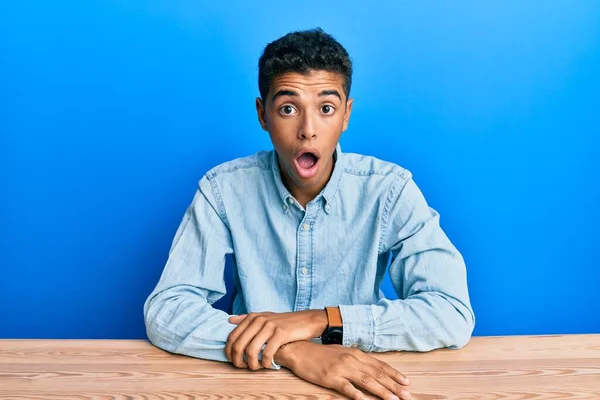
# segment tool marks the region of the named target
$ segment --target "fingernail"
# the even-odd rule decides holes
[[[394,395],[392,395],[390,399],[393,400],[400,400],[398,396]]]
[[[410,383],[411,382],[407,379],[409,378],[403,378],[402,381],[405,385],[409,385]]]

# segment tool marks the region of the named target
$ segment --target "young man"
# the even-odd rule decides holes
[[[332,37],[319,29],[291,33],[267,45],[259,62],[259,98],[255,99],[258,118],[263,129],[269,133],[275,150],[228,162],[211,169],[203,178],[175,236],[161,279],[143,306],[148,337],[153,344],[167,351],[207,359],[233,362],[236,367],[253,369],[286,367],[305,380],[334,389],[351,398],[363,398],[360,389],[385,399],[409,398],[407,377],[365,352],[402,351],[426,351],[443,347],[460,348],[469,341],[475,321],[469,300],[464,260],[439,226],[439,215],[429,207],[407,170],[372,157],[342,153],[338,141],[349,122],[353,101],[350,97],[352,66],[347,51]],[[236,289],[232,316],[211,306],[225,294],[224,266],[225,254],[233,254]],[[379,288],[391,255],[389,274],[399,300],[386,300]]]

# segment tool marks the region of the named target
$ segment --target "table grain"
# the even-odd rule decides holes
[[[76,400],[92,399],[96,400],[255,399],[330,399],[343,398],[335,392],[303,381],[284,368],[280,371],[262,370],[256,372],[238,369],[229,364],[203,360],[162,351],[143,340],[16,340],[2,339],[0,343],[0,399],[23,400],[61,399]],[[425,353],[397,352],[372,354],[407,375],[411,381],[410,389],[414,399],[428,400],[589,399],[600,400],[600,335],[557,335],[539,336],[474,337],[465,348],[458,350],[443,349]]]

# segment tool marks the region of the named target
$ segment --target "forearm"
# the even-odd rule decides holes
[[[304,340],[302,341],[296,341],[285,344],[278,349],[273,358],[274,362],[289,369],[292,368],[295,359],[295,355],[298,351],[302,351],[303,346],[307,343],[312,341]],[[316,310],[305,311],[301,312],[310,314],[309,323],[314,326],[316,332],[322,332],[328,327],[328,319],[327,312],[323,309],[314,309]]]
[[[302,351],[302,347],[309,341],[299,341],[286,344],[280,347],[273,358],[274,362],[281,366],[292,369],[296,359],[296,355],[298,351]]]
[[[373,305],[340,306],[344,323],[344,346],[349,347],[355,344],[364,351],[374,352],[397,351],[428,351],[439,348],[461,348],[469,341],[474,325],[474,318],[471,308],[458,300],[438,292],[423,292],[414,295],[405,300],[391,300],[385,299]]]
[[[144,315],[148,339],[156,346],[167,351],[204,359],[228,362],[224,350],[228,335],[236,326],[228,322],[229,315],[221,310],[214,309],[198,289],[191,286],[179,286],[159,293],[148,299],[144,307]]]

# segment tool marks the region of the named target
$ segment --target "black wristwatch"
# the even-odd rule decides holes
[[[327,313],[328,321],[328,325],[327,327],[321,336],[321,340],[324,345],[336,344],[343,345],[343,325],[341,315],[338,307],[326,307],[325,309]]]

